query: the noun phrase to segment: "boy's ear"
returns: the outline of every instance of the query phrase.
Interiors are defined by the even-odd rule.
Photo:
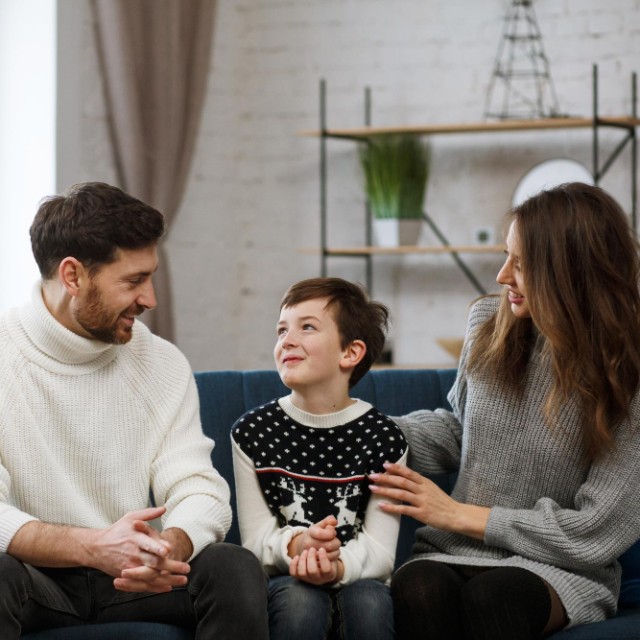
[[[359,340],[354,340],[345,348],[341,363],[344,368],[352,369],[361,361],[365,354],[367,349],[365,341]]]
[[[59,280],[69,295],[73,297],[77,296],[81,288],[87,279],[88,275],[87,271],[82,263],[74,257],[65,257],[60,263],[58,269]]]

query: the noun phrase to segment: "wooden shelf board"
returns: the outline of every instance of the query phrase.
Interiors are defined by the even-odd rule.
[[[554,129],[585,128],[594,127],[594,118],[580,117],[567,117],[565,118],[545,118],[525,120],[516,119],[486,122],[405,126],[371,127],[365,127],[342,129],[331,128],[324,131],[325,137],[344,138],[366,138],[381,135],[406,133],[420,135],[456,134]],[[629,128],[640,126],[640,119],[623,116],[621,117],[599,117],[598,122],[603,125]],[[319,137],[323,134],[321,130],[306,130],[298,132],[299,136]]]
[[[367,246],[359,247],[332,248],[326,250],[326,255],[333,256],[374,255],[430,254],[459,253],[478,253],[482,254],[493,253],[503,253],[505,249],[504,245],[452,245],[448,246],[410,246],[388,247]],[[314,252],[317,253],[319,249],[315,249]]]

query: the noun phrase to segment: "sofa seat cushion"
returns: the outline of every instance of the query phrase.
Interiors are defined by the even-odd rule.
[[[618,559],[622,567],[622,574],[621,591],[619,601],[621,606],[633,608],[640,608],[640,539]]]
[[[563,631],[558,632],[549,637],[548,640],[640,640],[640,609],[635,609],[621,608],[616,616],[605,621],[596,623],[579,625]]]
[[[126,623],[120,622],[116,623],[110,623],[74,626],[26,634],[22,636],[22,640],[150,640],[193,640],[193,634],[185,629],[170,625],[155,623],[132,622]]]

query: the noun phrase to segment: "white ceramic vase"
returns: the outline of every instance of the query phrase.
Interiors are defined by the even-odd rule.
[[[382,247],[414,246],[418,244],[422,225],[422,219],[396,219],[392,218],[384,219],[376,219],[373,220],[373,227],[374,239],[377,246]]]

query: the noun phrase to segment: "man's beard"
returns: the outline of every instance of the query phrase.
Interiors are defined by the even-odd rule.
[[[118,322],[122,314],[114,317],[103,304],[98,287],[92,284],[83,307],[74,311],[74,317],[83,329],[96,339],[106,343],[119,345],[128,343],[132,336],[132,327],[118,328]],[[138,316],[146,309],[136,303],[123,312],[128,316]]]

